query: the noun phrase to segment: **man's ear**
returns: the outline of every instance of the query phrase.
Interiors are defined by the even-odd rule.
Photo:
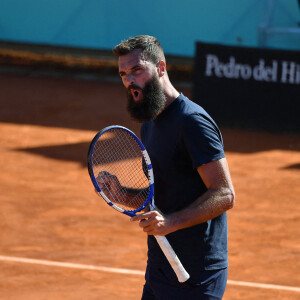
[[[161,60],[162,61],[159,61],[156,65],[159,78],[160,77],[161,77],[165,74],[167,70],[166,69],[166,64],[165,62]]]

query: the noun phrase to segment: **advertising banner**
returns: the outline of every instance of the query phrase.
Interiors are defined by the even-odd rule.
[[[219,125],[238,128],[257,129],[280,132],[292,132],[300,134],[300,51],[290,51],[224,46],[197,42],[195,62],[193,100],[198,103],[211,114]]]

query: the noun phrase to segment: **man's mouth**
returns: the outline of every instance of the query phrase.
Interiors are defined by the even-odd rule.
[[[130,89],[130,91],[134,100],[137,101],[139,101],[141,99],[142,95],[142,94],[141,90],[135,89]]]

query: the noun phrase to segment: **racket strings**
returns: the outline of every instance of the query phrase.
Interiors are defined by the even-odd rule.
[[[142,152],[138,144],[132,136],[126,132],[119,130],[112,130],[114,135],[110,132],[109,135],[103,134],[98,140],[95,145],[92,158],[93,162],[94,173],[97,177],[97,180],[102,191],[109,200],[119,207],[126,210],[135,210],[141,207],[146,200],[149,192],[149,184],[148,175],[145,171]]]

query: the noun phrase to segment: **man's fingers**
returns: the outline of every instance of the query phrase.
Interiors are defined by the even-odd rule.
[[[148,212],[144,212],[146,213],[139,214],[133,217],[131,217],[130,221],[140,221],[142,220],[151,218],[153,215],[154,211],[150,211]]]

